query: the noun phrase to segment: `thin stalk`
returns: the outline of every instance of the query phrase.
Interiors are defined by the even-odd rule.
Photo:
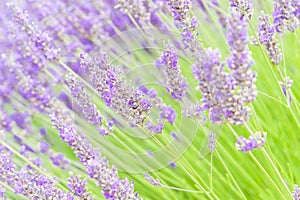
[[[230,177],[230,178],[233,182],[240,193],[243,199],[247,200],[247,199],[243,192],[236,181],[229,169],[222,158],[219,154],[217,150],[215,152],[218,158],[221,162],[227,172]]]
[[[274,181],[270,176],[269,174],[257,159],[253,154],[251,151],[249,154],[252,159],[256,164],[263,172],[268,178],[271,182],[278,192],[283,198],[284,199],[286,198],[282,192],[278,187],[276,183]]]
[[[288,187],[287,186],[287,185],[279,171],[270,157],[268,153],[265,149],[266,148],[262,147],[262,151],[267,159],[271,165],[273,169],[277,175],[284,186],[289,197],[293,198],[293,197]]]

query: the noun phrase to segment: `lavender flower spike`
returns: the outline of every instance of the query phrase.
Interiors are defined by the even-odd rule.
[[[299,20],[295,14],[296,12],[297,6],[293,5],[293,4],[292,0],[275,0],[273,4],[273,6],[274,8],[272,16],[273,15],[275,29],[277,33],[281,36],[283,36],[286,29],[287,30],[292,31],[292,32],[296,30],[295,29],[299,27]]]
[[[190,0],[179,0],[181,1],[175,0],[168,0],[168,4],[172,13],[173,13],[174,19],[174,20],[176,27],[182,30],[189,29],[191,19],[189,17],[189,12],[191,8],[192,5]]]
[[[97,185],[102,188],[102,192],[105,198],[110,200],[119,199],[124,200],[128,199],[133,200],[139,200],[138,193],[134,193],[134,183],[126,179],[120,180],[119,178],[117,169],[114,167],[110,168],[107,158],[103,157],[100,152],[93,148],[89,142],[84,135],[78,133],[76,129],[69,123],[66,122],[62,117],[58,117],[54,114],[51,114],[51,120],[54,127],[59,131],[59,135],[63,141],[68,143],[69,146],[73,149],[75,154],[80,160],[85,167],[88,175],[93,179],[94,179]]]
[[[272,63],[276,64],[276,65],[280,63],[282,59],[282,53],[279,47],[278,47],[276,38],[275,34],[275,30],[274,26],[271,25],[269,21],[270,16],[263,13],[262,14],[259,18],[260,23],[259,24],[258,31],[258,35],[260,42],[266,49],[270,58]]]
[[[247,29],[248,27],[247,18],[240,13],[240,12],[233,8],[231,11],[231,15],[228,26],[228,31],[226,35],[230,49],[230,54],[227,59],[228,68],[232,71],[231,76],[232,76],[231,85],[232,89],[236,90],[235,98],[233,104],[232,110],[228,112],[232,115],[229,121],[236,125],[240,125],[244,123],[248,120],[249,116],[249,108],[245,105],[254,101],[257,95],[256,87],[254,83],[256,80],[256,73],[252,72],[251,67],[254,63],[249,50],[248,43],[249,43],[248,38]]]
[[[229,0],[230,4],[231,7],[238,8],[238,10],[240,10],[243,14],[245,13],[248,18],[251,19],[252,15],[253,15],[252,0]]]
[[[267,133],[265,132],[257,132],[252,136],[251,136],[247,139],[241,136],[237,142],[236,143],[236,149],[240,151],[245,152],[245,153],[253,150],[257,148],[261,148],[265,143],[266,141],[266,137]]]
[[[148,182],[154,186],[161,186],[162,185],[158,179],[156,179],[149,174],[150,173],[146,173],[145,172],[144,177]]]
[[[183,98],[187,88],[187,84],[186,79],[182,76],[180,68],[178,65],[178,56],[171,47],[167,44],[165,44],[165,49],[161,54],[161,59],[159,60],[161,69],[165,78],[165,86],[167,90],[171,95],[173,99],[181,100]]]
[[[103,118],[100,114],[100,113],[95,104],[92,103],[89,96],[86,91],[85,88],[84,84],[73,76],[73,75],[69,73],[66,77],[66,82],[71,92],[71,94],[74,98],[75,102],[79,105],[84,116],[88,121],[90,123],[96,125],[99,130],[102,134],[100,135],[103,135],[103,129],[105,133],[104,135],[110,134],[109,133],[108,129],[101,127]]]
[[[45,57],[49,60],[54,60],[59,58],[60,56],[60,49],[54,47],[51,42],[52,38],[46,33],[41,31],[34,22],[30,20],[28,13],[26,11],[22,11],[20,8],[16,7],[14,3],[7,3],[7,5],[10,9],[12,13],[13,19],[17,24],[19,24],[21,30],[28,35],[29,39],[33,42],[35,47],[43,52]]]
[[[126,80],[121,76],[122,72],[119,68],[111,65],[107,54],[101,51],[99,59],[98,57],[95,62],[87,55],[81,55],[81,66],[89,78],[91,84],[95,89],[98,93],[101,99],[105,102],[107,106],[113,109],[116,113],[121,115],[125,119],[126,119],[131,126],[134,126],[143,124],[149,113],[152,105],[142,92],[138,88],[137,90],[130,86]]]
[[[216,134],[212,131],[210,131],[208,135],[208,147],[211,153],[213,153],[216,148]]]
[[[75,197],[68,192],[65,192],[57,188],[54,183],[45,176],[40,174],[35,170],[27,165],[23,166],[19,172],[16,166],[12,161],[12,153],[4,147],[0,145],[0,176],[1,182],[4,182],[14,189],[15,194],[20,194],[30,199],[42,199],[40,200],[52,199],[73,200]]]
[[[70,173],[70,178],[68,179],[68,183],[67,185],[74,194],[82,199],[87,200],[93,200],[93,199],[90,195],[90,194],[86,189],[87,181],[86,179],[82,180],[80,180],[80,175],[74,176],[71,171]]]

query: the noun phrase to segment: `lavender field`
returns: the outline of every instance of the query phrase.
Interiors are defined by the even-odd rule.
[[[300,136],[300,0],[269,0],[261,1],[239,0],[30,0],[7,0],[0,3],[0,200],[99,200],[148,200],[246,200],[300,200]]]

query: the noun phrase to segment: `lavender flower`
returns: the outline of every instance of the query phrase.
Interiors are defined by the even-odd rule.
[[[152,177],[149,173],[145,173],[144,176],[145,179],[151,184],[155,186],[161,186],[161,184],[159,180]]]
[[[165,44],[165,49],[161,54],[161,59],[159,60],[160,64],[160,70],[162,70],[165,80],[164,84],[167,90],[171,95],[173,99],[176,99],[181,100],[184,96],[187,86],[186,79],[181,75],[181,71],[179,66],[178,65],[178,56],[171,47],[167,44]]]
[[[80,180],[80,176],[79,175],[75,176],[71,173],[71,175],[69,179],[68,178],[68,183],[67,185],[74,194],[79,197],[86,200],[90,200],[94,199],[90,196],[90,194],[86,189],[87,181],[86,179],[82,180]]]
[[[148,129],[148,131],[156,134],[161,133],[164,128],[164,123],[160,121],[156,124],[154,125],[153,126],[150,122],[146,122],[145,125]]]
[[[225,111],[223,107],[225,106],[223,102],[226,102],[226,94],[227,96],[231,93],[226,86],[227,84],[227,74],[223,70],[224,65],[221,65],[220,60],[221,56],[219,51],[207,48],[204,53],[202,62],[195,65],[192,68],[196,79],[199,80],[199,84],[196,89],[200,90],[202,94],[202,101],[201,99],[202,104],[200,109],[202,113],[207,110],[209,111],[211,121],[215,123],[216,122],[220,123],[224,122],[223,115]]]
[[[30,101],[28,102],[32,103],[32,107],[33,107],[40,111],[44,112],[53,109],[53,105],[51,101],[51,99],[52,95],[48,87],[44,87],[42,82],[38,78],[34,78],[25,72],[20,69],[22,68],[18,66],[15,70],[17,77],[18,82],[17,83],[17,89],[19,93],[24,99]]]
[[[276,32],[281,36],[283,36],[284,32],[288,29],[290,31],[295,31],[296,27],[297,29],[299,25],[299,20],[295,14],[297,7],[294,6],[292,0],[275,0],[275,2],[273,4],[274,9],[273,12],[273,17],[274,21],[273,21]]]
[[[211,153],[213,153],[216,148],[216,134],[212,131],[210,131],[208,135],[208,147]]]
[[[292,195],[294,199],[295,200],[300,200],[300,189],[296,183],[294,186],[294,190],[292,191]]]
[[[227,60],[228,67],[232,70],[233,76],[240,86],[244,87],[251,86],[253,83],[255,76],[253,72],[252,73],[250,69],[253,64],[253,60],[251,56],[251,52],[249,51],[248,44],[248,38],[247,29],[248,25],[247,23],[247,19],[234,9],[232,9],[232,14],[229,23],[228,31],[226,35],[231,52]]]
[[[86,55],[82,55],[81,65],[85,72],[89,77],[90,82],[100,96],[105,102],[107,106],[111,108],[117,113],[127,120],[130,125],[134,126],[143,124],[149,112],[152,105],[150,103],[148,99],[144,96],[142,91],[132,88],[121,76],[122,73],[119,68],[111,66],[109,62],[107,54],[101,53],[100,57],[96,59],[96,64]]]
[[[19,172],[16,167],[16,166],[12,161],[12,153],[10,152],[4,147],[0,145],[0,180],[10,186],[14,189],[15,194],[20,194],[31,199],[39,199],[44,200],[49,199],[65,199],[67,200],[72,199],[73,196],[69,193],[66,193],[56,187],[54,183],[45,176],[40,174],[36,171],[30,167],[26,165],[21,168]]]
[[[229,20],[227,36],[228,43],[230,47],[230,54],[227,59],[227,63],[229,68],[232,72],[231,74],[232,78],[232,84],[233,89],[239,88],[234,98],[235,104],[234,101],[229,111],[230,117],[229,121],[237,125],[243,124],[249,117],[249,109],[244,104],[254,101],[257,95],[256,86],[253,84],[256,80],[256,73],[251,71],[251,67],[253,64],[253,60],[250,53],[248,46],[248,41],[247,28],[248,26],[246,17],[239,12],[232,8],[231,16]]]
[[[238,8],[241,12],[242,13],[244,14],[245,13],[248,18],[251,19],[252,15],[253,15],[252,0],[229,0],[230,4],[230,6],[234,8]]]
[[[189,15],[189,11],[191,8],[191,1],[189,0],[184,0],[180,1],[174,0],[169,0],[168,3],[169,6],[172,13],[173,13],[174,19],[175,24],[177,28],[182,29],[184,30],[189,28],[190,24]]]
[[[169,123],[173,124],[175,121],[177,115],[175,111],[172,107],[168,106],[164,106],[161,111],[160,114],[160,118],[162,119],[166,119]]]
[[[75,128],[70,124],[66,123],[66,121],[62,118],[58,117],[52,113],[51,118],[53,125],[59,132],[59,134],[63,141],[68,143],[74,151],[74,152],[79,159],[86,168],[86,170],[90,177],[94,179],[97,185],[102,188],[102,193],[106,199],[139,199],[138,194],[134,192],[133,182],[129,182],[128,179],[119,180],[117,169],[113,167],[111,169],[109,166],[108,160],[104,157],[95,149],[91,145],[84,135],[79,134]]]
[[[149,9],[148,1],[144,0],[119,0],[116,2],[119,2],[115,5],[115,9],[118,9],[125,14],[129,14],[135,18],[142,26],[149,24],[150,20],[151,13]]]
[[[258,35],[259,39],[261,44],[265,47],[270,57],[272,63],[276,64],[276,65],[280,63],[282,59],[282,53],[279,47],[278,46],[275,34],[275,28],[270,24],[269,20],[270,16],[263,13],[262,14],[259,18],[260,24],[259,22]]]
[[[236,143],[236,149],[243,152],[248,152],[253,150],[257,148],[261,148],[265,143],[266,141],[266,137],[267,133],[265,132],[257,132],[252,136],[251,136],[247,139],[241,136],[239,139]]]
[[[100,134],[103,135],[108,135],[109,133],[108,129],[107,128],[101,127],[103,118],[100,114],[99,109],[98,111],[96,105],[91,102],[90,97],[86,91],[85,88],[84,84],[73,76],[72,74],[68,74],[66,77],[66,82],[71,92],[71,95],[74,97],[75,101],[79,106],[84,115],[84,116],[88,121],[88,122],[97,126],[101,133],[104,131],[104,134]]]
[[[29,19],[29,17],[28,13],[23,11],[12,3],[8,3],[7,5],[10,9],[12,13],[13,19],[17,24],[19,24],[21,30],[25,32],[34,44],[35,48],[36,47],[44,53],[45,57],[49,60],[54,60],[59,58],[60,54],[60,49],[58,49],[52,46],[51,42],[51,38],[47,33],[43,32],[39,29],[38,28],[36,24]]]

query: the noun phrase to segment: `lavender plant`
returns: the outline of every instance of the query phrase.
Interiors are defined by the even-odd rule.
[[[11,0],[0,4],[0,199],[63,199],[67,200],[84,199],[134,200],[141,199],[299,199],[300,174],[298,168],[299,159],[300,97],[298,92],[300,76],[299,72],[300,56],[300,2],[296,0],[272,0],[262,1],[240,0],[198,1],[186,0],[89,0],[85,1],[75,0]]]

